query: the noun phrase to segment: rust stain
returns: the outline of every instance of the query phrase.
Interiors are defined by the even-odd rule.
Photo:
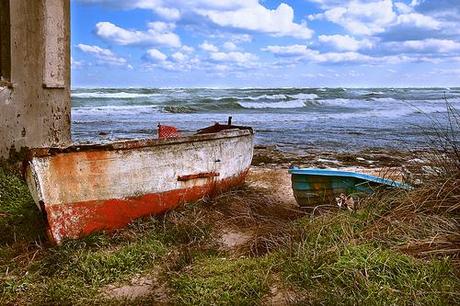
[[[84,186],[91,186],[92,189],[98,187],[105,182],[101,176],[101,174],[107,173],[106,170],[108,166],[109,162],[108,156],[110,153],[106,151],[93,151],[89,152],[83,152],[75,154],[60,154],[51,159],[50,160],[50,171],[53,175],[53,181],[61,183],[54,187],[59,194],[59,198],[65,198],[67,194],[84,194],[89,191]],[[69,175],[82,172],[91,173],[85,177],[89,182],[82,182],[79,175]]]
[[[195,179],[210,178],[217,177],[221,174],[220,173],[214,172],[205,172],[201,173],[189,175],[178,176],[178,181],[187,181]]]
[[[81,193],[79,181],[72,175],[68,174],[79,170],[77,168],[78,158],[77,154],[73,155],[67,155],[61,154],[56,156],[52,159],[50,159],[50,171],[57,180],[55,181],[63,182],[55,186],[57,194],[59,192],[60,197],[64,197],[68,193]]]
[[[109,156],[110,152],[106,151],[94,151],[90,152],[84,152],[84,156],[82,159],[83,162],[87,163],[91,174],[87,176],[88,180],[87,186],[91,186],[92,189],[97,189],[101,186],[107,184],[108,177],[106,177],[108,172],[107,170],[110,164]]]
[[[65,238],[75,239],[86,236],[96,231],[120,229],[125,226],[135,219],[145,216],[161,214],[176,207],[182,203],[196,201],[207,195],[213,196],[227,190],[232,187],[243,184],[249,169],[246,170],[233,177],[222,180],[217,180],[210,178],[207,184],[183,189],[179,189],[160,193],[143,195],[138,197],[123,199],[116,199],[81,202],[79,203],[69,203],[61,205],[45,205],[49,223],[48,235],[52,241],[58,244]]]

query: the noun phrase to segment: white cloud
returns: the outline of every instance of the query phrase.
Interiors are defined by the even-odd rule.
[[[201,49],[208,52],[218,52],[219,50],[216,46],[212,44],[207,42],[206,40],[205,42],[203,42],[200,46]]]
[[[335,7],[325,11],[324,13],[318,14],[310,17],[310,19],[325,19],[340,25],[347,29],[350,33],[357,34],[370,35],[384,31],[385,26],[395,21],[396,15],[393,9],[393,5],[392,0],[384,0],[380,1],[364,2],[354,0],[349,2],[346,6]]]
[[[311,60],[321,63],[341,63],[345,62],[352,63],[365,63],[369,64],[378,61],[376,58],[366,55],[355,52],[345,52],[341,53],[331,52],[326,53],[319,53],[314,56]]]
[[[156,49],[152,48],[152,49],[147,50],[147,54],[146,55],[149,60],[152,60],[156,62],[160,61],[165,61],[167,58],[167,56],[163,53],[160,51]]]
[[[226,50],[233,51],[237,50],[238,48],[236,44],[230,41],[223,43],[223,46]]]
[[[128,64],[127,60],[114,54],[111,50],[102,48],[98,46],[94,45],[78,44],[77,48],[83,52],[91,55],[98,59],[100,64],[106,64],[116,66],[126,66],[132,69],[132,66]]]
[[[166,71],[173,72],[185,72],[198,69],[201,62],[198,58],[193,58],[186,61],[178,61],[174,60],[172,61],[168,60],[148,66],[146,67],[151,68],[159,68]]]
[[[311,20],[320,19],[328,20],[341,26],[351,33],[357,35],[372,35],[385,32],[385,30],[391,27],[412,27],[426,29],[439,29],[441,25],[439,21],[430,16],[424,15],[413,11],[413,7],[400,2],[393,4],[393,0],[384,0],[370,1],[352,0],[340,6],[336,6],[329,9],[322,13],[308,16]]]
[[[388,56],[372,56],[355,52],[328,52],[322,53],[316,50],[309,49],[307,46],[301,45],[292,45],[288,46],[269,46],[261,50],[275,54],[275,56],[292,58],[296,61],[300,60],[328,64],[346,63],[365,64],[396,64],[404,62],[410,62],[431,61],[430,58],[416,56],[412,57],[402,55]]]
[[[271,45],[273,46],[268,46],[262,49],[262,51],[266,51],[282,57],[301,57],[311,55],[314,51],[308,48],[307,46],[303,45],[291,45],[285,46]]]
[[[411,25],[415,27],[429,29],[438,29],[441,27],[441,23],[435,19],[429,16],[424,15],[417,13],[407,13],[409,14],[404,14],[397,17],[397,20],[395,25]]]
[[[326,9],[337,6],[342,6],[346,4],[349,0],[307,0],[308,2],[317,3],[321,8]]]
[[[394,5],[397,10],[402,14],[408,14],[413,12],[413,7],[402,2],[395,2]]]
[[[176,20],[180,19],[181,15],[181,12],[176,8],[170,8],[157,5],[151,3],[147,3],[150,1],[139,1],[137,6],[140,8],[149,9],[151,9],[160,16],[166,19],[172,20]],[[158,1],[153,1],[156,2],[160,2]]]
[[[178,35],[172,32],[175,27],[175,25],[171,23],[157,22],[152,22],[148,24],[148,30],[146,31],[128,30],[117,26],[109,22],[100,22],[96,24],[96,34],[100,37],[118,44],[121,45],[158,45],[172,47],[180,47],[181,45],[180,39]]]
[[[188,56],[183,53],[179,52],[176,52],[172,54],[171,57],[175,62],[183,62],[183,61],[187,60]]]
[[[264,33],[276,36],[289,36],[304,39],[309,39],[312,35],[313,31],[309,29],[306,23],[296,23],[294,20],[294,11],[289,5],[282,3],[274,10],[268,9],[257,0],[151,0],[78,0],[87,3],[101,3],[118,7],[123,7],[127,9],[147,9],[151,10],[161,17],[170,20],[180,20],[184,15],[204,18],[219,26]]]
[[[356,51],[362,49],[368,49],[373,47],[373,43],[368,39],[358,40],[348,35],[321,35],[317,38],[320,42],[328,44],[338,50],[347,51]]]
[[[194,48],[186,45],[185,45],[183,46],[182,46],[180,50],[184,53],[189,54],[194,52],[195,50]]]
[[[233,34],[229,36],[233,42],[237,44],[245,42],[250,42],[254,39],[253,38],[251,35],[247,34]]]
[[[219,62],[232,62],[240,64],[252,63],[258,60],[258,57],[250,53],[246,52],[237,52],[234,51],[230,52],[216,52],[210,53],[210,58],[212,61]]]
[[[245,7],[235,10],[224,11],[218,10],[197,9],[197,13],[208,18],[216,24],[223,27],[227,27],[265,33],[275,36],[289,36],[304,39],[308,39],[312,37],[313,31],[307,27],[305,23],[299,24],[294,22],[294,10],[288,5],[284,3],[280,4],[275,10],[269,10],[256,1],[249,1]]]
[[[422,53],[424,52],[435,53],[439,53],[460,52],[460,42],[444,39],[426,39],[424,40],[411,40],[400,42],[396,42],[386,43],[386,47],[396,50],[399,52],[404,52],[413,51]]]

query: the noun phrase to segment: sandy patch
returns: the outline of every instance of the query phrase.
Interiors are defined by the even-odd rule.
[[[150,294],[150,293],[153,288],[153,281],[145,277],[141,277],[132,280],[131,284],[118,287],[114,285],[110,285],[106,288],[105,293],[106,296],[113,299],[135,299],[140,297],[144,297]]]
[[[274,286],[270,288],[270,292],[269,296],[265,299],[263,304],[268,305],[289,305],[295,302],[296,300],[296,294],[294,291],[283,288],[279,288],[276,286]]]
[[[231,250],[243,245],[249,241],[252,237],[253,236],[249,233],[231,230],[227,230],[221,235],[220,240],[220,244],[224,250]]]
[[[250,187],[261,189],[266,189],[269,194],[274,196],[279,202],[285,203],[293,206],[297,206],[296,200],[295,200],[292,188],[291,180],[291,176],[288,172],[288,169],[270,169],[257,167],[253,167],[247,180]]]
[[[103,292],[103,293],[107,298],[119,300],[134,300],[138,298],[148,297],[152,297],[155,302],[162,303],[168,303],[169,290],[167,286],[159,281],[158,275],[150,275],[152,276],[136,277],[131,280],[129,284],[123,285],[108,285]]]

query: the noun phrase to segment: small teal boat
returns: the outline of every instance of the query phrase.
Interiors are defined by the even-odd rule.
[[[300,206],[314,206],[326,203],[332,203],[337,196],[344,194],[348,196],[357,197],[361,195],[372,193],[379,189],[397,188],[408,189],[412,189],[409,185],[388,179],[360,173],[345,171],[308,168],[300,168],[294,167],[288,170],[291,175],[292,186],[296,200]]]

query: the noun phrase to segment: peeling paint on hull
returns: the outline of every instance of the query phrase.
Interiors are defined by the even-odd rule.
[[[52,241],[59,244],[65,239],[76,239],[98,231],[122,228],[134,219],[145,216],[159,214],[176,207],[182,203],[195,201],[207,195],[213,195],[243,183],[251,163],[253,151],[253,130],[228,130],[217,133],[171,139],[166,141],[158,140],[113,143],[103,146],[85,146],[60,149],[39,149],[32,152],[26,176],[31,192],[47,219],[49,236]]]
[[[245,171],[239,175],[227,180],[214,182],[201,186],[197,186],[186,189],[174,190],[162,193],[149,194],[133,198],[91,201],[61,205],[54,205],[46,208],[46,212],[49,224],[48,230],[49,236],[53,237],[53,240],[60,241],[65,237],[74,239],[85,236],[97,231],[118,229],[125,226],[135,219],[145,216],[160,214],[174,208],[183,203],[196,201],[207,195],[213,195],[235,186],[241,185],[244,181],[247,171]]]

